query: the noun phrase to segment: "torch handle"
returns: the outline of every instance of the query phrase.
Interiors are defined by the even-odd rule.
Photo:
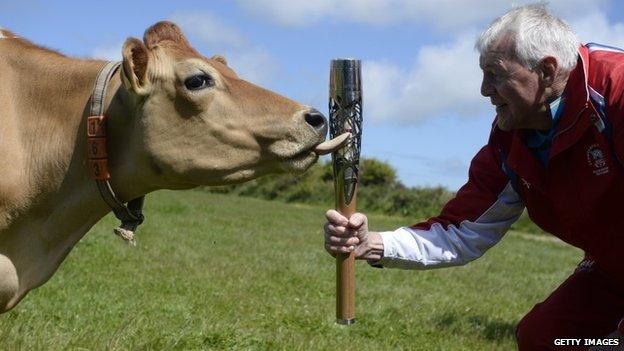
[[[358,169],[361,145],[362,117],[362,96],[360,60],[352,59],[336,59],[331,61],[330,70],[330,92],[329,96],[330,136],[334,138],[348,131],[351,136],[345,146],[332,152],[336,209],[348,219],[355,213],[358,178]],[[336,308],[337,324],[353,324],[355,320],[355,253],[349,254],[338,254],[336,258]]]
[[[355,251],[348,254],[337,254],[336,259],[336,313],[337,323],[347,325],[355,323]],[[336,204],[337,211],[347,218],[350,218],[356,211],[356,205],[357,185],[352,200],[348,205],[341,201]],[[343,199],[343,195],[336,198]]]

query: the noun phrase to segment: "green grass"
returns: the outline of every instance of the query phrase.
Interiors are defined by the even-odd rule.
[[[75,350],[264,349],[427,350],[510,350],[515,348],[514,325],[536,303],[544,299],[573,269],[582,253],[555,241],[538,239],[512,232],[482,258],[464,267],[422,272],[371,268],[364,261],[357,264],[357,324],[347,327],[334,324],[334,260],[323,250],[322,239],[323,208],[274,202],[195,191],[179,192],[162,191],[147,196],[146,222],[138,232],[138,247],[129,247],[113,235],[114,218],[107,216],[79,243],[49,282],[32,292],[12,311],[0,317],[0,349],[7,350]],[[406,224],[405,219],[370,215],[372,229],[390,229]]]

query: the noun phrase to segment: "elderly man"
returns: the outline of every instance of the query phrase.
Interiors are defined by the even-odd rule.
[[[544,301],[536,305],[519,323],[516,334],[520,350],[554,350],[556,338],[601,338],[616,330],[624,312],[624,228],[622,224],[624,188],[624,71],[624,50],[595,44],[580,45],[576,36],[564,22],[554,17],[541,5],[529,5],[512,10],[496,20],[478,38],[476,46],[480,54],[479,64],[483,72],[481,92],[496,107],[496,115],[488,142],[476,155],[471,163],[468,181],[446,205],[440,215],[422,223],[388,232],[369,232],[366,216],[356,213],[348,220],[332,209],[326,213],[325,246],[331,254],[354,251],[357,258],[367,260],[373,265],[411,269],[426,269],[462,265],[479,257],[488,249],[497,243],[526,207],[531,218],[537,225],[568,243],[584,250],[586,255],[573,274]]]

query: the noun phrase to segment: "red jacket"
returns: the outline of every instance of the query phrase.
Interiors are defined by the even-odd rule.
[[[545,168],[525,145],[523,138],[524,130],[505,132],[497,128],[495,122],[487,145],[480,150],[471,162],[468,181],[446,205],[439,216],[407,228],[402,228],[392,233],[382,233],[385,248],[382,263],[387,266],[423,269],[436,266],[459,265],[476,258],[497,242],[520,214],[524,204],[531,219],[542,229],[583,250],[601,267],[624,285],[624,168],[617,160],[624,160],[624,53],[618,49],[591,44],[579,48],[579,63],[570,75],[565,90],[566,101],[550,151],[548,166]],[[518,180],[512,181],[514,174]]]

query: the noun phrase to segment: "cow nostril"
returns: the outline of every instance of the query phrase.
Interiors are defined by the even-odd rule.
[[[316,110],[312,110],[308,112],[304,115],[304,116],[306,123],[313,127],[317,132],[322,133],[320,132],[326,133],[327,126],[327,122],[325,117],[318,111]]]

